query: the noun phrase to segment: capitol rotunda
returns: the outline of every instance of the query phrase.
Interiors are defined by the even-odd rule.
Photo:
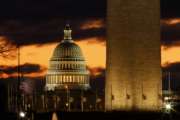
[[[52,57],[50,59],[50,64],[47,72],[46,79],[46,90],[51,91],[49,90],[68,89],[81,89],[85,90],[89,88],[90,88],[89,81],[89,72],[86,67],[85,60],[82,53],[81,48],[72,40],[71,33],[72,31],[69,25],[68,24],[65,26],[64,33],[64,38],[57,46],[54,50]]]

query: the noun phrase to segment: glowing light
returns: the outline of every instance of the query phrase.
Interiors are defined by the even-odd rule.
[[[54,112],[52,116],[52,120],[58,120],[57,114]]]
[[[104,21],[100,19],[92,21],[87,21],[80,26],[81,29],[83,30],[95,28],[98,29],[96,28],[101,28],[105,26],[104,23]]]
[[[66,103],[66,107],[70,106],[68,105],[70,104]]]
[[[164,97],[164,100],[169,100],[169,97]]]
[[[68,89],[68,85],[65,85],[65,89]]]
[[[25,116],[25,112],[21,111],[20,110],[19,116],[22,118],[26,117]]]
[[[161,22],[168,25],[175,25],[180,23],[180,18],[174,18],[170,19],[162,20]]]
[[[172,109],[172,105],[170,103],[166,103],[165,106],[166,109],[168,110]]]

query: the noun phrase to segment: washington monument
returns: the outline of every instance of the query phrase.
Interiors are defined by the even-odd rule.
[[[105,103],[105,107],[107,111],[112,110],[139,110],[156,111],[161,109],[161,98],[162,94],[161,92],[162,88],[161,75],[161,70],[160,39],[160,0],[108,0],[107,21],[107,64],[106,84]]]

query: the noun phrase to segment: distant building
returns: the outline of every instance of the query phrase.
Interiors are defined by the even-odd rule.
[[[13,90],[13,88],[17,88],[18,79],[9,81],[8,86],[8,111],[17,112],[18,105],[23,111],[47,112],[56,110],[57,111],[91,111],[104,110],[104,91],[103,95],[97,87],[98,82],[94,81],[90,83],[90,79],[89,71],[86,67],[85,60],[82,53],[81,49],[72,39],[71,34],[72,30],[71,30],[69,25],[66,25],[64,31],[64,39],[56,47],[50,60],[50,64],[45,78],[39,79],[31,79],[23,77],[24,76],[20,77],[21,84],[20,85],[20,91]],[[19,91],[21,95],[18,97]],[[33,87],[31,83],[33,81]]]
[[[64,40],[62,40],[60,44],[56,47],[50,60],[50,63],[48,71],[46,77],[46,90],[50,90],[67,89],[82,89],[84,90],[90,88],[89,81],[89,72],[86,67],[85,60],[82,53],[81,49],[77,44],[76,45],[72,39],[71,34],[72,31],[69,25],[66,25],[64,31]]]

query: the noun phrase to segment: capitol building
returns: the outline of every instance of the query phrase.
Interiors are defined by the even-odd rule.
[[[21,99],[22,102],[21,107],[22,109],[27,111],[29,110],[33,110],[40,113],[54,111],[88,111],[103,110],[104,102],[104,91],[102,95],[102,93],[97,90],[99,90],[97,86],[99,81],[95,81],[90,80],[90,74],[86,66],[85,59],[83,55],[80,47],[72,40],[71,33],[72,31],[69,25],[67,24],[64,29],[64,38],[56,47],[53,52],[49,62],[49,67],[46,76],[41,80],[34,80],[35,84],[34,90],[33,94],[29,95],[22,94]],[[12,90],[16,84],[11,82],[8,86],[8,97],[9,95],[8,104],[8,110],[12,112],[15,111],[18,105],[17,96],[17,91]]]
[[[86,67],[85,60],[80,47],[74,42],[71,36],[71,33],[72,31],[68,23],[65,27],[64,32],[64,38],[57,46],[54,50],[52,57],[50,59],[50,64],[47,72],[46,79],[46,90],[49,91],[59,90],[66,89],[70,89],[74,90],[77,89],[81,89],[86,90],[90,88],[89,81],[89,72]]]

